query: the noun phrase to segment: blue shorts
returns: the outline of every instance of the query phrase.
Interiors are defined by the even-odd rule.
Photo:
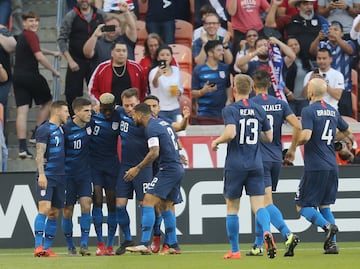
[[[245,186],[246,194],[250,196],[263,195],[265,194],[264,176],[263,169],[258,169],[260,170],[239,171],[228,170],[224,172],[224,188],[223,193],[225,198],[232,199],[241,198],[242,194],[243,187]]]
[[[120,170],[116,186],[116,198],[124,198],[133,199],[133,194],[135,190],[137,200],[142,201],[146,192],[147,187],[149,183],[152,179],[152,166],[144,167],[132,181],[125,181],[124,176],[127,170],[134,166],[122,165],[120,166]]]
[[[271,186],[272,186],[272,191],[276,191],[277,186],[279,179],[280,171],[282,163],[280,162],[273,162],[265,161],[263,162],[264,170],[264,178],[265,188]]]
[[[92,187],[91,178],[90,174],[86,175],[86,174],[77,176],[70,175],[72,176],[66,176],[66,194],[65,205],[75,205],[76,202],[79,198],[84,197],[92,197]]]
[[[300,183],[295,199],[295,203],[300,206],[305,207],[317,207],[321,205],[327,205],[334,204],[336,199],[336,195],[338,190],[338,170],[328,170],[326,171],[305,171]]]
[[[179,193],[180,195],[180,186],[185,172],[183,166],[181,165],[174,166],[165,168],[160,168],[158,172],[149,184],[147,189],[147,193],[154,195],[158,197],[163,200],[173,201],[174,203],[178,203],[180,200]]]
[[[114,158],[112,162],[104,162],[103,164],[93,165],[92,164],[91,170],[91,174],[93,186],[100,186],[105,189],[108,190],[115,190],[119,171],[120,164],[118,160]]]
[[[36,188],[37,200],[40,201],[50,201],[52,207],[59,208],[59,209],[64,207],[65,197],[65,185],[64,176],[47,176],[47,186],[46,190],[42,189],[38,186],[38,182],[36,180]]]

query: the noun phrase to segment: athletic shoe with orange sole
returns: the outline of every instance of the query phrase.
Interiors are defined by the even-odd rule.
[[[276,257],[277,250],[276,247],[272,234],[269,232],[265,232],[264,235],[264,244],[267,252],[267,256],[272,259]]]
[[[103,242],[99,242],[97,243],[96,256],[104,256],[105,254],[105,246]]]
[[[242,257],[241,258],[241,253],[240,251],[234,252],[229,251],[229,252],[222,257],[225,259],[241,259]]]
[[[108,246],[105,251],[105,255],[108,256],[114,256],[115,254],[114,250],[113,252],[113,247],[112,246]]]
[[[160,235],[154,235],[152,241],[151,247],[152,253],[158,253],[160,251],[160,247],[161,237]]]
[[[39,246],[36,248],[35,247],[34,253],[34,257],[40,257],[44,255],[43,245],[42,247],[41,245]]]
[[[46,250],[44,250],[44,255],[42,256],[47,257],[58,257],[58,254],[54,253],[50,248]]]

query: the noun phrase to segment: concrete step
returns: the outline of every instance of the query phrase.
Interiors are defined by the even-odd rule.
[[[13,147],[8,147],[9,152],[8,163],[8,172],[29,171],[35,171],[37,170],[36,163],[35,159],[20,159],[18,156],[19,150],[18,152],[18,147],[12,146]],[[29,144],[28,148],[31,153],[35,155],[35,147],[30,145]]]
[[[33,11],[39,14],[41,16],[39,17],[46,16],[57,15],[57,9],[58,1],[56,0],[25,0],[27,1],[23,1],[23,10],[24,12],[29,11]]]

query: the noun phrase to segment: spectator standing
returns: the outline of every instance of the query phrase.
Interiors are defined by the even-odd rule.
[[[354,136],[352,135],[348,135],[350,136],[345,137],[340,141],[335,142],[335,148],[337,161],[338,165],[339,165],[360,164],[360,150],[358,147],[354,148]]]
[[[314,78],[308,82],[308,94],[311,104],[303,109],[302,114],[302,129],[297,145],[304,145],[304,174],[301,180],[295,199],[298,212],[309,221],[325,231],[324,254],[338,254],[338,248],[336,242],[336,235],[338,228],[335,224],[335,219],[330,207],[330,205],[335,203],[338,186],[338,167],[336,160],[334,149],[334,138],[339,139],[350,134],[349,126],[341,117],[339,113],[329,104],[324,99],[328,87],[325,81],[320,78]]]
[[[203,6],[208,5],[212,7],[220,18],[221,22],[221,27],[225,28],[223,29],[228,29],[229,14],[228,13],[226,9],[226,0],[196,0],[194,4],[194,9],[195,23],[194,28],[200,27],[203,23],[203,18],[200,11]]]
[[[51,106],[49,120],[40,126],[36,132],[36,151],[37,173],[36,194],[38,202],[38,213],[35,219],[34,227],[35,241],[34,257],[39,257],[43,256],[48,257],[58,257],[51,249],[52,243],[57,231],[57,220],[59,216],[60,210],[64,206],[65,198],[65,144],[63,131],[61,125],[67,122],[69,115],[68,106],[66,102],[62,101],[55,101]]]
[[[256,222],[260,224],[263,234],[268,258],[274,258],[277,252],[273,237],[270,231],[270,217],[268,212],[264,207],[264,197],[265,189],[263,177],[264,175],[261,153],[260,137],[267,142],[271,142],[273,137],[272,130],[265,113],[261,106],[256,104],[248,99],[253,85],[252,79],[248,75],[239,74],[234,77],[234,92],[235,102],[224,108],[223,113],[225,128],[221,135],[211,142],[211,148],[216,152],[219,144],[226,143],[228,144],[224,170],[224,196],[227,208],[226,223],[227,233],[231,247],[230,251],[224,255],[224,259],[241,259],[239,243],[239,220],[238,215],[243,188],[246,187],[246,192],[250,197],[251,207],[256,219]],[[254,128],[248,128],[248,126],[254,126]]]
[[[196,39],[193,43],[192,48],[192,54],[195,64],[198,65],[205,63],[206,59],[206,53],[204,49],[206,43],[210,40],[218,40],[222,42],[224,50],[224,56],[222,61],[227,64],[232,64],[233,58],[231,51],[232,45],[231,47],[230,36],[231,36],[229,32],[223,37],[217,35],[217,32],[220,26],[219,17],[215,13],[211,13],[206,15],[204,19],[204,30],[201,34],[200,38]]]
[[[192,76],[192,97],[197,99],[197,116],[196,118],[197,124],[223,124],[221,113],[225,105],[232,102],[232,96],[230,92],[230,78],[229,65],[222,62],[224,57],[224,50],[221,41],[217,40],[209,40],[204,47],[207,59],[205,63],[201,65],[197,65],[194,70]]]
[[[157,33],[161,37],[165,44],[175,44],[175,25],[176,9],[175,0],[162,1],[154,0],[139,0],[148,4],[148,9],[145,20],[147,33]]]
[[[11,0],[0,0],[0,25],[7,26],[9,22],[9,20],[11,13]]]
[[[352,81],[351,76],[352,68],[352,61],[354,53],[356,50],[355,45],[352,40],[344,40],[344,36],[342,24],[337,21],[332,21],[327,35],[327,40],[325,41],[326,37],[323,31],[320,31],[319,35],[312,43],[310,47],[310,52],[315,55],[319,48],[326,48],[331,51],[332,58],[331,67],[336,70],[342,73],[344,77],[344,90],[338,103],[338,110],[341,115],[346,116],[353,117],[352,104]]]
[[[120,30],[121,28],[121,24],[120,20],[116,17],[107,17],[105,20],[105,25],[103,24],[98,25],[98,26],[94,32],[84,45],[83,52],[86,58],[91,59],[92,71],[101,63],[111,58],[111,48],[114,43],[119,42],[123,42],[127,45],[128,57],[131,60],[135,60],[134,51],[137,39],[136,23],[133,17],[129,13],[127,5],[124,3],[120,6],[123,11],[125,22],[128,25],[124,34],[121,34]],[[103,31],[108,27],[112,27],[115,26],[115,30],[114,28],[113,31]]]
[[[65,81],[65,94],[68,104],[72,104],[72,102],[75,98],[83,95],[84,85],[84,79],[88,82],[91,75],[91,70],[90,61],[83,55],[83,47],[86,41],[88,40],[99,24],[104,24],[105,13],[90,5],[91,0],[77,0],[77,6],[66,14],[62,22],[57,42],[61,51],[64,55],[68,64]],[[70,109],[70,114],[73,114],[71,107]]]
[[[34,99],[36,104],[41,106],[37,117],[35,130],[32,136],[33,141],[34,135],[38,126],[48,119],[52,96],[46,79],[40,74],[38,64],[41,63],[44,67],[52,72],[53,76],[60,76],[60,73],[52,66],[43,53],[55,56],[59,56],[59,52],[52,51],[41,49],[38,37],[36,34],[39,26],[39,16],[33,12],[23,13],[23,24],[24,28],[23,32],[18,38],[16,49],[16,55],[13,78],[13,83],[15,98],[17,109],[16,124],[17,136],[19,140],[19,158],[32,158],[33,156],[28,150],[26,141],[27,133],[27,121],[28,113]]]
[[[172,60],[173,58],[172,53],[172,49],[167,45],[162,45],[156,51],[154,60],[153,64],[154,68],[150,71],[149,75],[149,79],[150,93],[158,97],[161,103],[161,109],[159,113],[159,117],[164,120],[168,121],[170,123],[180,121],[179,118],[181,118],[180,105],[178,99],[180,95],[184,92],[181,79],[180,69],[176,66],[171,65]]]
[[[239,59],[247,54],[252,53],[254,53],[256,50],[255,44],[257,39],[259,38],[259,36],[256,30],[253,30],[251,29],[246,32],[246,38],[240,41],[240,49],[236,54],[236,55],[234,63],[234,71],[238,73],[241,73],[241,70],[237,67],[236,63]],[[256,56],[251,59],[251,61],[259,60],[258,59],[258,57]]]
[[[123,42],[115,42],[111,48],[111,60],[108,60],[98,65],[92,75],[88,86],[89,90],[89,94],[96,103],[99,103],[100,96],[104,93],[112,93],[115,97],[115,104],[121,105],[121,93],[128,88],[138,88],[140,100],[142,100],[146,93],[146,81],[141,66],[137,63],[128,59],[127,45]]]

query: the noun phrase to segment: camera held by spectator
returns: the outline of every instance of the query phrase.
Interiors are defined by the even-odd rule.
[[[337,162],[339,165],[356,164],[360,164],[360,149],[358,148],[353,148],[354,142],[354,138],[353,136],[349,136],[340,141],[335,141],[334,146],[336,153]]]

